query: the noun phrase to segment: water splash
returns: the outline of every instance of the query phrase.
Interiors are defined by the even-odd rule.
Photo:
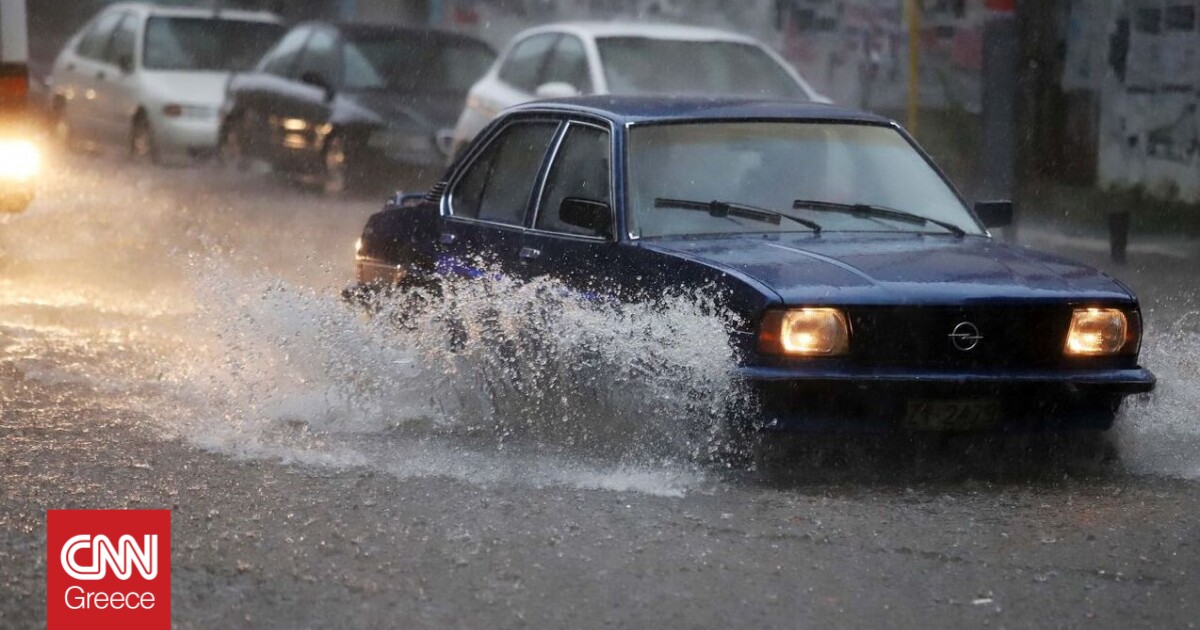
[[[1149,334],[1144,342],[1141,362],[1154,370],[1159,380],[1156,391],[1151,394],[1129,399],[1118,423],[1118,437],[1126,466],[1133,472],[1148,474],[1162,474],[1200,480],[1200,405],[1200,322],[1200,312],[1193,311],[1185,314],[1162,332]]]
[[[441,474],[483,482],[504,479],[601,487],[655,489],[670,494],[699,477],[701,465],[730,447],[725,412],[741,398],[732,373],[735,352],[728,342],[730,321],[706,292],[679,293],[642,304],[623,305],[581,297],[549,279],[522,282],[493,275],[490,280],[448,280],[439,297],[428,294],[378,298],[365,310],[321,292],[261,276],[246,276],[219,262],[206,260],[195,280],[197,310],[189,323],[188,341],[168,352],[175,398],[182,402],[173,427],[190,438],[222,451],[306,460],[330,458],[355,466],[367,461],[400,475]]]

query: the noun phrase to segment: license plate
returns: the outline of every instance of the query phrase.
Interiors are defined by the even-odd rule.
[[[999,423],[1001,418],[1001,404],[996,400],[918,400],[909,402],[904,423],[909,429],[931,431],[945,430],[954,431],[981,430],[993,427]]]

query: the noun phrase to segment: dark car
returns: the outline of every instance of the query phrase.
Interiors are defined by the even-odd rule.
[[[488,68],[496,55],[485,43],[466,36],[429,29],[351,24],[307,23],[297,26],[266,54],[253,71],[235,76],[228,87],[221,131],[222,159],[235,163],[245,158],[265,159],[276,169],[319,184],[331,193],[380,177],[427,183],[441,173],[446,161],[438,134],[448,137],[468,89]]]
[[[1153,390],[1156,378],[1138,363],[1141,335],[1140,304],[1127,287],[1100,272],[1057,257],[997,242],[986,230],[1012,221],[1012,203],[992,202],[969,207],[929,158],[895,122],[873,115],[813,104],[727,100],[588,97],[525,105],[510,110],[488,128],[436,186],[420,200],[396,199],[367,222],[356,259],[360,290],[387,285],[437,282],[440,274],[480,275],[478,260],[494,260],[506,274],[526,277],[550,274],[577,291],[635,301],[679,287],[701,287],[720,296],[741,325],[732,332],[740,358],[739,372],[756,396],[760,419],[769,426],[823,431],[1108,429],[1125,395]]]

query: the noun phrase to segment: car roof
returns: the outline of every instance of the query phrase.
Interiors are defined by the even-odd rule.
[[[661,122],[680,122],[690,120],[772,120],[840,122],[883,125],[895,125],[894,120],[871,113],[830,105],[794,100],[768,100],[741,97],[669,96],[592,96],[536,101],[508,109],[510,113],[546,111],[582,114],[607,119],[619,125]]]
[[[592,22],[580,21],[549,24],[525,30],[518,37],[524,36],[540,32],[566,32],[587,38],[622,37],[634,37],[656,39],[699,41],[722,41],[752,43],[759,43],[754,38],[718,29],[666,23],[647,23],[614,21],[606,22]]]
[[[465,34],[437,28],[397,24],[382,24],[359,22],[327,21],[316,20],[304,23],[307,25],[323,25],[337,29],[349,38],[368,36],[393,36],[400,37],[416,35],[473,42],[487,45],[483,41],[475,37]]]
[[[275,14],[265,11],[255,11],[228,9],[220,9],[180,6],[164,6],[151,3],[117,3],[106,8],[104,12],[119,11],[130,11],[148,16],[205,18],[276,23],[281,23],[281,19]]]

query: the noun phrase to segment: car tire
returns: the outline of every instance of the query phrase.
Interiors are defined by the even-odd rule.
[[[240,172],[246,169],[249,165],[249,159],[246,153],[244,135],[244,121],[239,118],[228,121],[222,129],[217,152],[217,161],[219,165],[227,169]]]
[[[347,143],[343,136],[335,134],[328,137],[321,155],[321,165],[320,184],[322,192],[327,195],[339,195],[347,192],[350,186],[349,152]]]
[[[75,149],[75,139],[73,131],[66,115],[66,103],[61,101],[56,103],[52,111],[51,122],[51,134],[58,146],[70,150]]]
[[[150,123],[144,115],[138,115],[132,122],[129,143],[129,157],[136,162],[145,162],[157,164],[160,157],[158,149]]]

